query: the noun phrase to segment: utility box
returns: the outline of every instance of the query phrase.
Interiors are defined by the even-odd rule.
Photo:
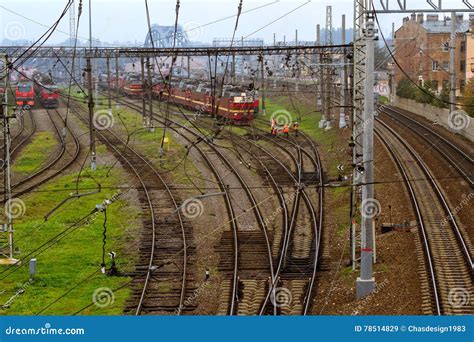
[[[36,275],[37,269],[37,259],[35,258],[31,259],[30,258],[29,265],[29,270],[30,276],[32,279]]]

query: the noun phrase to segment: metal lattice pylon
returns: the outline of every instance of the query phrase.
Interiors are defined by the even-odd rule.
[[[353,96],[352,133],[353,154],[352,158],[353,168],[353,185],[362,183],[362,174],[359,170],[362,165],[362,146],[363,120],[365,85],[365,71],[366,45],[364,36],[365,14],[367,7],[367,0],[354,0],[354,28],[353,32],[354,52],[353,89]],[[352,192],[351,238],[352,242],[352,265],[354,270],[357,267],[360,256],[360,223],[358,222],[359,214],[359,207],[361,199],[361,186],[354,186]]]

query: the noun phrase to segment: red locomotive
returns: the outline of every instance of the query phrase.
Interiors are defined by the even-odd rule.
[[[44,108],[57,108],[57,107],[59,103],[59,91],[57,86],[55,85],[43,85],[39,83],[36,83],[36,94],[41,104],[42,104]]]
[[[121,88],[123,93],[128,96],[133,97],[141,97],[143,93],[143,89],[142,80],[141,80],[139,75],[134,73],[130,73],[125,75],[122,79],[121,81],[119,78],[119,85]]]
[[[34,106],[35,102],[35,94],[33,84],[33,82],[21,80],[18,84],[15,91],[16,105],[21,106],[27,105],[32,106]]]

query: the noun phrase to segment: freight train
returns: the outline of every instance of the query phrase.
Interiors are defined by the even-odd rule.
[[[231,123],[244,125],[250,123],[258,112],[259,106],[259,97],[257,91],[251,91],[242,87],[231,85],[225,85],[222,98],[213,94],[212,89],[209,83],[203,81],[189,80],[184,79],[173,81],[167,86],[163,81],[155,79],[152,88],[152,94],[153,98],[163,101],[171,100],[171,102],[188,109],[195,110],[202,114],[210,114],[214,113],[225,121]],[[118,82],[119,91],[127,96],[134,97],[141,97],[143,94],[143,87],[138,74],[126,74],[116,82],[115,78],[111,78],[109,86],[114,90]]]

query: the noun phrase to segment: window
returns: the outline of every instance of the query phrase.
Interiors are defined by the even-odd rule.
[[[466,61],[462,60],[460,63],[460,72],[465,72],[466,70]]]
[[[438,71],[439,69],[439,65],[438,61],[432,61],[432,71]]]
[[[27,83],[20,83],[18,86],[18,90],[21,92],[29,92],[31,89],[31,84]]]
[[[460,50],[461,52],[465,52],[466,50],[466,42],[464,41],[462,41],[460,46]]]
[[[449,89],[450,87],[449,81],[447,80],[443,80],[443,88],[445,89]]]
[[[449,62],[447,61],[443,61],[443,67],[442,65],[443,70],[448,71],[449,71]]]
[[[465,80],[460,80],[459,84],[460,88],[460,91],[463,92],[464,92],[465,84]]]
[[[438,81],[436,80],[432,80],[431,82],[431,86],[432,90],[437,91],[438,91]]]

